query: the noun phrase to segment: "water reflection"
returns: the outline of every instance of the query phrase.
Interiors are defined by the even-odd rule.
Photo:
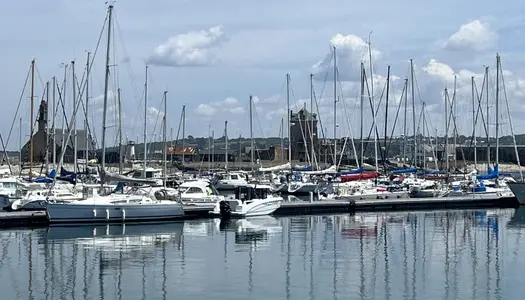
[[[521,238],[525,225],[525,207],[515,210],[453,211],[344,215],[280,218],[267,217],[236,220],[221,224],[219,220],[203,220],[180,223],[67,227],[54,227],[32,230],[0,231],[0,285],[5,299],[210,299],[376,299],[518,299],[521,275],[525,260],[520,254]]]

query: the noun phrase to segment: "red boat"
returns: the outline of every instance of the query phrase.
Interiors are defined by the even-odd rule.
[[[341,182],[345,182],[363,180],[372,179],[376,178],[380,176],[379,172],[365,172],[367,173],[351,174],[340,175]]]

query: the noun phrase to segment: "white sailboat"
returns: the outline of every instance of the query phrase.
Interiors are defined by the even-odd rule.
[[[83,200],[63,204],[55,203],[49,203],[47,206],[47,217],[51,223],[66,222],[119,222],[174,219],[184,216],[184,211],[181,203],[174,201],[158,200],[152,195],[138,193],[134,194],[120,194],[99,195],[93,192],[93,196]],[[109,63],[110,55],[112,15],[113,5],[110,5],[108,9],[108,35],[107,44],[104,95],[104,103],[102,133],[102,162],[101,166],[102,174],[105,175],[105,154],[106,116],[107,108],[110,65]],[[64,155],[62,152],[60,165],[62,164]],[[75,114],[74,114],[71,122],[75,122]],[[72,134],[70,130],[68,137]],[[102,187],[99,191],[103,191]]]

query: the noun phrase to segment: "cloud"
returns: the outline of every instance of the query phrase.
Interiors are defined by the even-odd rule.
[[[204,66],[216,63],[218,59],[215,54],[216,48],[226,41],[222,26],[215,26],[206,30],[192,31],[182,34],[175,35],[162,44],[158,45],[154,50],[149,59],[149,63],[153,65],[174,67],[195,66]]]
[[[154,107],[148,107],[146,113],[147,111],[147,118],[150,119],[158,119],[163,118],[164,114],[164,112],[163,112],[158,109]]]
[[[195,112],[196,114],[201,116],[210,117],[214,115],[217,111],[217,110],[214,106],[207,104],[200,104],[196,107]]]
[[[331,46],[336,48],[336,53],[338,73],[339,80],[344,81],[354,81],[359,80],[360,74],[359,70],[361,62],[365,62],[369,61],[369,47],[368,43],[358,36],[352,34],[344,35],[339,33],[331,38],[330,43]],[[333,80],[333,53],[328,53],[325,58],[312,66],[312,72],[315,76],[313,77],[318,80],[323,80],[328,72],[328,80]],[[381,58],[382,54],[378,49],[371,48],[372,60],[377,60]]]
[[[493,46],[498,38],[498,34],[495,31],[491,29],[490,24],[481,22],[481,21],[477,19],[471,22],[461,25],[458,31],[450,36],[443,46],[444,49],[458,51],[481,51],[489,49]]]
[[[216,102],[213,103],[214,106],[219,107],[223,106],[230,107],[238,105],[238,101],[236,98],[232,97],[228,97],[224,99],[224,100]]]
[[[95,105],[98,106],[98,105],[103,106],[104,94],[100,94],[102,95],[99,95],[90,99],[90,102]],[[117,95],[112,90],[108,90],[108,101],[113,100],[115,99]]]

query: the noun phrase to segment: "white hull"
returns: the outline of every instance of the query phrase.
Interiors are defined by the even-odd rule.
[[[211,213],[215,215],[221,215],[220,207],[220,203],[223,201],[227,202],[230,206],[231,210],[231,217],[249,217],[269,215],[273,213],[281,206],[281,202],[283,201],[283,197],[270,197],[265,199],[256,199],[243,202],[241,200],[231,199],[223,200],[216,203],[214,209]]]
[[[216,182],[215,188],[218,190],[233,190],[239,187],[249,186],[249,184],[244,184],[230,183],[218,182],[217,184]]]
[[[337,197],[337,199],[348,200],[366,200],[387,199],[404,199],[409,198],[409,196],[407,192],[401,191],[399,192],[388,192],[366,193],[360,194],[346,195],[342,195]]]
[[[174,219],[179,218],[184,216],[183,206],[179,203],[173,202],[168,204],[144,204],[130,203],[108,204],[78,204],[74,203],[64,204],[47,203],[47,215],[50,222],[55,223],[94,222],[107,222],[148,221]]]
[[[313,193],[317,191],[318,186],[317,184],[309,183],[295,182],[293,182],[288,184],[288,193],[293,194],[306,194]]]

